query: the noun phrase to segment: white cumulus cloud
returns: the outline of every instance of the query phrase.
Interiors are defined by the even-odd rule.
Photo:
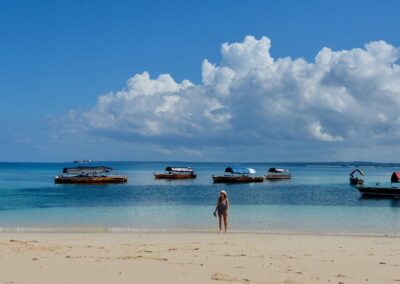
[[[327,47],[322,48],[313,61],[309,62],[302,58],[274,58],[270,55],[271,41],[266,36],[259,39],[247,35],[242,42],[221,44],[221,62],[213,63],[205,59],[202,64],[202,84],[194,84],[187,80],[176,82],[168,73],[152,78],[148,72],[134,75],[122,90],[100,96],[95,106],[91,109],[73,114],[72,119],[80,122],[80,130],[134,143],[152,143],[167,148],[172,145],[187,151],[206,151],[211,149],[214,154],[232,149],[237,153],[246,153],[250,144],[263,154],[263,158],[274,152],[274,147],[286,147],[287,160],[291,158],[290,150],[299,158],[298,149],[311,149],[303,152],[306,157],[316,148],[318,155],[325,149],[331,154],[329,158],[346,159],[365,159],[356,155],[358,146],[377,148],[389,144],[394,146],[399,137],[400,119],[400,49],[382,41],[371,42],[360,48],[334,51]],[[349,146],[354,148],[354,157],[349,157]]]

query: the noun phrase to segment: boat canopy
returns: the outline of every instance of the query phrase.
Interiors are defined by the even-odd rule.
[[[391,177],[391,182],[399,182],[400,180],[400,172],[393,172],[392,176]]]
[[[279,173],[290,172],[286,169],[280,168],[270,168],[268,171],[268,172],[273,173]]]
[[[166,166],[165,171],[169,172],[184,173],[194,173],[194,169],[190,167],[167,167]]]
[[[113,168],[109,167],[102,166],[98,166],[86,167],[80,166],[78,167],[64,168],[63,171],[64,174],[78,174],[90,172],[109,172],[113,170]]]
[[[363,171],[359,169],[354,169],[350,174],[351,177],[353,177],[353,176],[357,171],[360,175],[364,176],[365,175]]]
[[[239,174],[245,175],[246,174],[255,174],[256,172],[256,170],[252,168],[239,168],[227,167],[225,170],[226,173]]]

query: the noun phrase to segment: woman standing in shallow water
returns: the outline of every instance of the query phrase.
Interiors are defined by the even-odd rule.
[[[224,231],[227,232],[227,223],[229,206],[229,202],[226,191],[222,190],[220,193],[216,207],[215,211],[214,212],[214,216],[216,216],[216,212],[218,212],[219,224],[219,229],[221,233],[222,231],[222,218],[224,222]]]

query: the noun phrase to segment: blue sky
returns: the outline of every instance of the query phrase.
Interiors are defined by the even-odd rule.
[[[395,1],[209,1],[0,1],[0,99],[0,161],[60,161],[78,159],[136,160],[258,160],[267,161],[332,160],[361,160],[392,161],[396,159],[392,153],[396,146],[397,109],[385,111],[385,103],[392,106],[400,94],[393,86],[399,81],[397,49],[400,45],[398,33],[400,3]],[[310,65],[325,46],[335,52],[365,49],[365,44],[382,41],[393,47],[394,59],[378,63],[389,67],[386,77],[379,79],[377,74],[354,78],[352,73],[328,86],[324,83],[311,83],[319,90],[312,101],[334,101],[340,96],[340,102],[330,103],[320,108],[308,105],[303,107],[301,117],[292,117],[287,113],[296,112],[284,102],[297,100],[294,93],[308,96],[309,76],[320,77],[294,60],[301,57]],[[242,68],[254,75],[259,62],[270,57],[256,57],[257,50],[268,53],[274,61],[290,56],[290,72],[303,68],[302,75],[274,89],[263,80],[253,86],[255,78],[242,72]],[[158,86],[165,91],[150,92],[151,101],[147,99],[145,108],[135,108],[141,101],[136,98],[137,85],[155,83],[143,77],[136,77],[134,86],[127,84],[127,80],[146,71],[157,85],[159,74],[169,74],[173,83],[164,81]],[[363,70],[377,66],[354,59],[364,56],[353,51],[352,64],[344,55],[334,54],[325,78],[339,78],[332,70],[344,74],[356,65]],[[359,89],[365,93],[372,89],[378,93],[388,92],[387,97],[372,94],[357,115],[340,105],[359,100]],[[269,126],[278,122],[257,113],[277,111],[274,102],[279,102],[283,124],[279,129]],[[196,96],[197,107],[207,110],[200,112],[178,101],[180,96],[189,96]],[[364,55],[378,58],[387,48],[381,45]],[[106,110],[99,110],[99,98],[111,92]],[[360,113],[372,112],[383,115],[376,121],[370,121]],[[288,75],[262,72],[256,78],[273,76],[285,80]],[[112,114],[114,121],[99,126],[99,118]],[[188,122],[185,126],[176,121],[163,125],[172,115]],[[129,101],[119,102],[117,93],[125,90]],[[345,126],[349,119],[359,119],[362,131],[355,125]],[[238,43],[247,55],[235,53],[233,43]],[[265,109],[256,109],[247,101],[258,105],[270,103]],[[244,66],[242,60],[256,59],[252,66]],[[224,58],[221,47],[223,43],[230,43]],[[134,105],[128,109],[116,109],[116,104]],[[249,93],[257,94],[257,98],[241,97]],[[179,84],[187,79],[193,87]],[[166,110],[167,101],[176,107]],[[371,80],[378,83],[372,87],[368,85]],[[243,82],[239,87],[231,82]],[[249,35],[255,40],[244,40]],[[390,111],[393,117],[384,117]],[[206,82],[205,75],[213,78]],[[304,126],[302,132],[294,131]],[[341,95],[344,87],[348,92]],[[328,97],[319,97],[324,92]],[[346,65],[344,71],[338,67]]]

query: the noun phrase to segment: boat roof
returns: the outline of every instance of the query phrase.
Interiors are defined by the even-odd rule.
[[[359,169],[356,169],[352,170],[352,172],[348,175],[352,176],[357,172],[363,176],[365,175],[363,171]]]
[[[241,168],[231,167],[227,167],[225,170],[226,173],[239,174],[255,174],[256,172],[256,170],[252,168]]]
[[[193,173],[194,171],[194,169],[190,167],[167,167],[166,166],[165,171],[171,172],[188,173]]]
[[[268,171],[268,172],[277,173],[289,172],[289,171],[288,169],[280,168],[270,168]]]
[[[113,168],[104,166],[81,166],[77,167],[73,167],[65,168],[63,169],[63,173],[72,174],[78,174],[84,172],[109,172],[113,170]]]

